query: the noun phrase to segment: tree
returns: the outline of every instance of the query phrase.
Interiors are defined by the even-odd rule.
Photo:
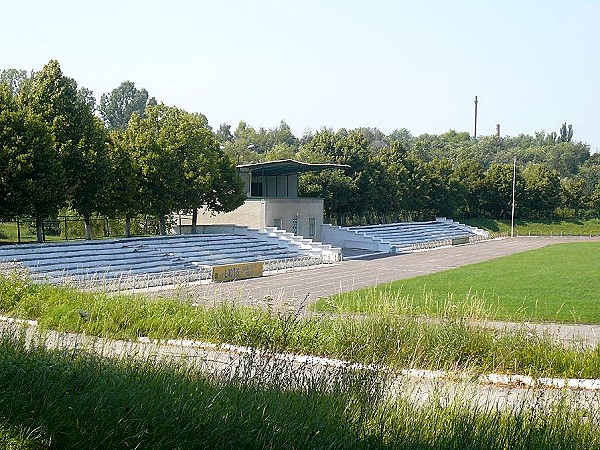
[[[43,242],[43,219],[57,212],[66,199],[64,170],[59,160],[50,129],[42,119],[27,108],[22,108],[12,97],[6,88],[0,87],[0,214],[6,218],[12,215],[30,215],[35,218],[37,241]]]
[[[457,180],[461,193],[460,198],[462,204],[459,203],[457,213],[466,215],[470,218],[477,217],[481,210],[484,194],[485,196],[485,169],[482,163],[476,160],[468,160],[461,163],[455,169],[452,177]]]
[[[569,209],[573,209],[575,218],[578,218],[580,210],[584,208],[587,200],[589,196],[586,192],[586,180],[580,176],[576,176],[571,178],[565,178],[560,180],[561,188],[561,207]]]
[[[280,160],[289,159],[295,159],[295,148],[285,143],[279,143],[274,145],[271,149],[266,152],[265,156],[265,160],[268,161]]]
[[[217,140],[223,144],[223,143],[230,142],[233,140],[233,135],[231,132],[231,125],[224,123],[222,123],[219,127],[219,128],[215,133]]]
[[[64,76],[57,61],[50,61],[42,70],[34,75],[29,89],[21,94],[23,101],[48,124],[52,133],[59,156],[66,175],[67,187],[67,197],[71,207],[81,214],[84,218],[87,239],[91,239],[90,217],[93,213],[105,211],[109,205],[107,186],[111,176],[108,155],[107,137],[103,126],[90,107],[88,90],[78,90],[76,81]]]
[[[558,142],[571,142],[573,135],[573,129],[571,124],[570,123],[567,127],[567,123],[566,122],[561,125],[559,132],[559,134],[557,138]]]
[[[140,189],[143,209],[156,215],[159,220],[160,234],[166,234],[166,216],[174,211],[191,211],[194,219],[197,208],[204,205],[215,211],[230,211],[242,204],[245,198],[242,181],[237,174],[234,164],[219,148],[219,143],[212,132],[207,126],[205,117],[200,114],[191,114],[174,107],[161,105],[147,107],[142,117],[136,113],[132,116],[126,131],[123,136],[123,145],[140,167]]]
[[[522,204],[523,209],[530,217],[541,218],[548,218],[552,216],[555,210],[560,204],[561,199],[560,196],[561,190],[559,177],[557,172],[546,165],[542,164],[538,165],[530,164],[524,169],[522,173],[524,181],[524,198]]]
[[[22,90],[26,84],[30,81],[30,78],[25,70],[11,69],[5,69],[0,72],[0,85],[4,85],[9,91],[11,95],[16,96],[20,90]]]
[[[100,114],[109,129],[125,130],[133,113],[137,113],[142,116],[146,107],[149,102],[149,95],[146,89],[137,89],[132,81],[127,80],[123,82],[109,94],[102,94],[100,101]]]
[[[115,130],[110,133],[111,144],[109,147],[109,158],[111,163],[112,181],[110,188],[110,212],[113,214],[125,214],[125,237],[131,237],[131,218],[137,213],[141,212],[143,202],[141,196],[141,169],[135,156],[129,150],[124,142],[123,134]]]
[[[317,173],[310,173],[302,174],[299,178],[299,195],[307,197],[318,197],[324,199],[324,212],[327,219],[338,224],[344,224],[347,216],[352,209],[352,198],[354,194],[354,185],[353,178],[343,170],[328,170]],[[342,156],[342,149],[343,145],[340,141],[345,137],[328,129],[322,129],[313,136],[311,140],[300,148],[298,156],[301,161],[312,163],[339,163]]]
[[[508,218],[512,205],[513,164],[499,164],[493,163],[487,170],[485,174],[485,195],[483,199],[483,203],[484,211],[493,218]],[[519,169],[517,166],[515,194],[515,204],[520,206],[524,199],[523,193],[524,181]]]
[[[377,192],[377,200],[375,204],[375,211],[381,219],[380,222],[387,222],[386,217],[393,217],[397,218],[407,210],[407,200],[409,195],[408,188],[408,184],[409,174],[406,165],[406,159],[408,155],[408,150],[400,141],[396,140],[388,147],[382,148],[375,157],[377,166],[376,171],[379,175],[379,181],[376,186]]]
[[[453,216],[459,205],[463,204],[463,200],[461,196],[458,180],[453,177],[453,168],[451,162],[446,159],[434,159],[425,165],[425,173],[427,176],[426,202],[427,206],[426,210],[429,210],[431,215],[448,217]]]
[[[184,151],[181,156],[183,161],[185,182],[185,191],[181,209],[187,212],[192,211],[192,233],[196,232],[197,214],[199,206],[205,206],[210,210],[217,212],[229,212],[240,206],[246,199],[243,183],[237,172],[234,162],[224,154],[217,139],[207,126],[204,116],[196,114],[182,113],[178,126],[182,138],[179,144]]]
[[[227,141],[222,142],[224,152],[232,158],[237,164],[258,162],[262,160],[262,155],[259,154],[264,152],[265,149],[259,147],[259,135],[254,128],[250,126],[244,121],[240,121],[236,129],[233,134],[233,138]]]

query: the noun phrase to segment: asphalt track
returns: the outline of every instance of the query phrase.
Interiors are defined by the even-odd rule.
[[[589,242],[600,242],[600,238],[578,237],[549,238],[537,237],[519,237],[489,240],[461,246],[445,247],[424,251],[383,257],[351,260],[331,265],[280,273],[271,274],[258,278],[222,283],[201,284],[178,289],[178,294],[182,297],[201,303],[212,304],[224,301],[267,308],[277,311],[289,310],[303,312],[309,304],[314,302],[319,298],[378,284],[446,270],[559,243],[580,241]],[[544,324],[531,326],[539,331],[548,331],[558,339],[564,341],[581,340],[593,346],[600,342],[600,325],[571,325]],[[523,326],[523,325],[500,322],[487,324],[499,327]]]
[[[563,242],[584,241],[593,241],[600,242],[600,238],[504,238],[463,245],[389,256],[350,260],[336,264],[267,275],[259,278],[228,282],[197,285],[186,289],[193,291],[195,297],[207,300],[222,300],[226,299],[244,303],[268,302],[276,309],[283,307],[302,308],[322,297],[388,282],[438,272]]]

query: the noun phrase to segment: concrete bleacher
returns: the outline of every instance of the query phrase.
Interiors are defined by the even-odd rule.
[[[457,242],[468,242],[474,240],[486,239],[489,235],[485,231],[444,218],[438,218],[434,221],[418,222],[404,222],[388,224],[342,227],[325,226],[322,231],[323,241],[347,249],[359,249],[366,250],[376,253],[401,253],[447,245]]]
[[[10,265],[26,269],[33,280],[50,282],[55,284],[66,283],[80,285],[138,277],[147,281],[146,286],[159,283],[150,283],[151,279],[171,279],[176,273],[189,281],[196,281],[210,278],[212,266],[249,262],[275,263],[276,268],[287,267],[281,263],[301,261],[304,265],[332,262],[316,254],[315,248],[298,245],[265,232],[259,233],[246,227],[236,227],[229,233],[219,233],[102,240],[77,242],[9,245],[0,248],[0,262],[6,267]]]

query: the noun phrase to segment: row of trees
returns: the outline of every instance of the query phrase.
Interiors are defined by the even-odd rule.
[[[398,129],[387,135],[373,128],[342,129],[338,131],[323,129],[315,133],[307,132],[299,139],[295,138],[285,121],[273,129],[256,129],[241,121],[236,130],[225,124],[216,131],[227,153],[242,163],[288,158],[294,158],[309,162],[330,162],[351,165],[349,170],[302,175],[300,182],[301,195],[324,197],[327,219],[340,224],[355,219],[368,222],[387,220],[428,218],[438,215],[453,217],[506,217],[510,211],[512,200],[513,160],[517,160],[516,187],[517,213],[522,218],[550,218],[567,215],[578,217],[583,215],[596,216],[600,213],[600,155],[591,155],[588,144],[573,141],[573,127],[564,123],[557,132],[540,132],[532,136],[523,134],[516,137],[485,136],[474,140],[469,134],[452,131],[439,135],[412,136],[407,129]]]
[[[299,188],[301,195],[324,197],[327,219],[333,222],[420,219],[441,215],[452,217],[506,217],[510,210],[514,157],[518,163],[516,178],[517,214],[523,218],[550,218],[560,211],[574,215],[597,215],[600,211],[600,157],[590,154],[589,146],[573,140],[573,127],[564,123],[557,132],[511,137],[485,136],[475,139],[465,132],[414,136],[406,129],[397,129],[387,135],[375,128],[307,131],[298,139],[284,121],[272,129],[256,129],[242,121],[233,132],[231,125],[223,124],[213,133],[205,116],[160,104],[144,90],[128,80],[108,94],[102,95],[98,105],[91,92],[62,74],[58,61],[51,61],[39,72],[30,74],[13,69],[0,72],[0,219],[26,214],[36,217],[40,239],[42,218],[52,216],[65,205],[84,217],[87,231],[92,215],[124,216],[127,220],[140,213],[157,215],[162,233],[165,229],[164,217],[173,211],[193,211],[202,204],[215,211],[231,211],[244,201],[243,189],[234,164],[291,158],[314,163],[330,162],[350,165],[349,169],[302,175]]]
[[[116,107],[111,101],[120,96],[118,89],[101,100],[103,122],[96,114],[95,100],[88,89],[78,87],[76,81],[63,75],[58,62],[50,61],[42,70],[31,75],[15,70],[3,71],[0,85],[0,218],[7,219],[21,214],[36,217],[38,241],[42,240],[42,218],[55,216],[59,208],[67,206],[84,217],[87,238],[91,238],[90,219],[93,214],[124,215],[128,224],[133,215],[141,213],[157,215],[161,232],[165,233],[165,216],[174,211],[194,211],[202,204],[215,211],[231,211],[244,201],[243,187],[232,160],[222,151],[204,116],[159,104],[143,95],[124,100]],[[133,84],[124,87],[128,93],[136,93]],[[111,114],[111,110],[124,112],[121,116]]]

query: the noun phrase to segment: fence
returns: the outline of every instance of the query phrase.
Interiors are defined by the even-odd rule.
[[[64,274],[50,278],[42,276],[33,277],[34,282],[50,282],[57,285],[65,285],[80,289],[109,292],[128,291],[170,286],[186,286],[192,283],[203,282],[211,282],[212,276],[212,266],[198,266],[198,269],[191,269],[168,271],[152,274],[137,274],[126,272],[119,274],[105,274],[92,272],[81,278],[70,276],[65,272]],[[319,265],[325,265],[335,263],[329,259],[316,256],[308,256],[278,260],[268,260],[264,262],[264,271],[266,275],[277,273],[283,271],[291,271]],[[28,276],[28,270],[17,262],[0,262],[0,275],[17,272],[23,276]]]
[[[591,238],[596,237],[600,237],[600,233],[597,232],[595,233],[591,231],[587,232],[580,231],[576,232],[568,231],[570,232],[556,231],[533,230],[528,230],[525,232],[521,232],[517,229],[515,229],[515,236],[518,237],[581,237],[579,238],[587,237]],[[506,233],[509,235],[511,233]]]
[[[81,239],[85,239],[85,224],[83,218],[75,216],[58,216],[58,217],[44,219],[42,223],[43,241],[65,241]],[[13,220],[0,223],[0,242],[18,243],[37,242],[35,218],[19,217]],[[93,239],[125,236],[125,218],[92,217],[89,222]],[[158,235],[158,221],[152,216],[139,216],[131,218],[131,235]]]

